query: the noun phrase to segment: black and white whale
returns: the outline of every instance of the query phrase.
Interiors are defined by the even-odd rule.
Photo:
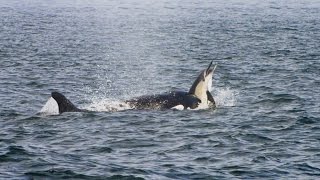
[[[216,107],[214,98],[210,92],[212,85],[212,79],[213,73],[216,67],[212,68],[212,61],[206,69],[202,70],[192,85],[188,92],[180,91],[172,91],[161,94],[154,95],[150,95],[142,96],[125,101],[124,103],[130,107],[130,109],[160,109],[158,110],[167,109],[203,109],[214,108]],[[66,112],[85,112],[89,110],[77,108],[70,100],[68,100],[65,96],[58,92],[52,92],[51,96],[43,108],[41,109],[40,113],[55,114],[60,114]]]

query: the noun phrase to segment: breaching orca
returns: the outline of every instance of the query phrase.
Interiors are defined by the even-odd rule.
[[[143,96],[135,98],[126,101],[124,102],[133,109],[196,109],[200,109],[215,108],[215,102],[213,97],[211,93],[212,79],[213,73],[216,67],[211,68],[213,60],[206,69],[202,71],[192,85],[188,92],[180,91],[171,91],[163,94]],[[64,112],[84,112],[89,110],[80,109],[78,108],[62,94],[58,92],[52,92],[50,98],[40,112],[47,112],[47,106],[57,106],[52,114],[60,114]]]

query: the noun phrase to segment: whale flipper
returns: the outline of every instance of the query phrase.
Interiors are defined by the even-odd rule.
[[[59,108],[59,114],[63,113],[64,112],[79,112],[86,111],[81,109],[80,109],[75,106],[72,102],[65,97],[65,96],[58,92],[53,92],[52,91],[51,96],[57,103]]]
[[[206,92],[207,96],[209,105],[209,107],[214,108],[216,107],[216,104],[214,99],[212,95],[209,91]]]

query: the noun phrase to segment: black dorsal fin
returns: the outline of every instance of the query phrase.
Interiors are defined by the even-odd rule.
[[[63,95],[61,93],[57,92],[52,92],[51,94],[52,98],[54,98],[57,103],[59,108],[59,112],[60,114],[64,112],[78,112],[83,110],[77,108],[74,104]]]

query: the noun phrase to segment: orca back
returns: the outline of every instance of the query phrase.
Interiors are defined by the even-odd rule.
[[[129,103],[133,108],[138,109],[170,109],[178,105],[183,105],[185,109],[189,108],[193,109],[196,108],[201,101],[197,98],[195,96],[191,95],[187,92],[179,91],[172,91],[162,94],[153,95],[147,96],[143,96],[126,101],[126,103]]]

